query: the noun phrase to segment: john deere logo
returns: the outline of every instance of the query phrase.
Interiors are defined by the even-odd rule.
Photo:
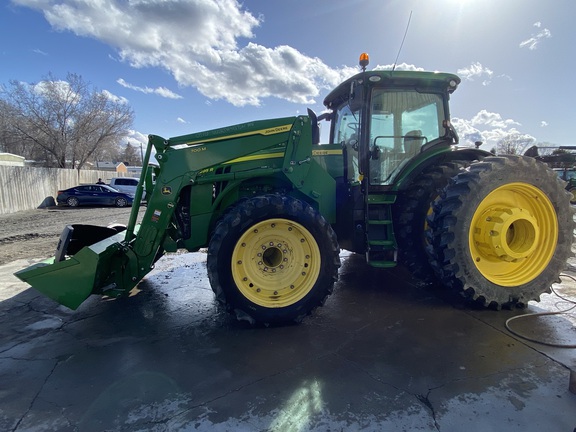
[[[164,186],[161,191],[162,194],[165,195],[169,195],[173,192],[172,191],[171,187],[167,186]]]

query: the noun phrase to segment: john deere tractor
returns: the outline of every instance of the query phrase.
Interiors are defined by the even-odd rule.
[[[484,305],[497,308],[523,304],[537,299],[557,280],[570,254],[574,224],[567,192],[554,172],[533,158],[520,156],[495,156],[475,148],[459,147],[457,134],[450,122],[449,99],[461,81],[455,74],[406,71],[367,71],[368,57],[361,56],[362,71],[340,84],[325,99],[326,113],[257,121],[166,139],[150,134],[144,163],[147,167],[154,148],[159,166],[143,170],[134,202],[140,202],[145,183],[148,203],[143,219],[137,225],[138,207],[134,207],[126,227],[66,226],[53,258],[18,272],[17,276],[51,298],[75,310],[91,293],[114,297],[127,294],[153,267],[155,262],[167,253],[208,247],[207,266],[209,279],[218,301],[240,320],[274,325],[297,322],[324,303],[338,277],[340,249],[365,255],[368,265],[387,269],[401,263],[425,283],[432,283]],[[319,122],[330,122],[330,143],[319,144]]]

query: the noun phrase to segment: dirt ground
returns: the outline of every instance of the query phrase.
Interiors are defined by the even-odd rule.
[[[112,224],[127,224],[130,216],[131,208],[101,207],[81,207],[77,208],[59,207],[54,207],[47,209],[39,209],[0,215],[0,266],[18,259],[35,258],[48,258],[54,255],[58,240],[63,229],[68,224],[85,224],[106,226]],[[145,210],[145,206],[140,208],[139,220]]]

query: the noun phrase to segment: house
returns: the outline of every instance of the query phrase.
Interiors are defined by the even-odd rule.
[[[94,167],[98,170],[105,171],[109,171],[119,173],[128,173],[128,170],[126,165],[122,162],[113,162],[97,161]]]

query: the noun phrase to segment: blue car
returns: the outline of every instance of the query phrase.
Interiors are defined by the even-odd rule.
[[[83,185],[64,190],[58,191],[57,200],[57,205],[67,205],[71,207],[76,207],[80,205],[109,206],[123,207],[132,205],[133,201],[133,195],[121,192],[107,185],[98,185]]]

